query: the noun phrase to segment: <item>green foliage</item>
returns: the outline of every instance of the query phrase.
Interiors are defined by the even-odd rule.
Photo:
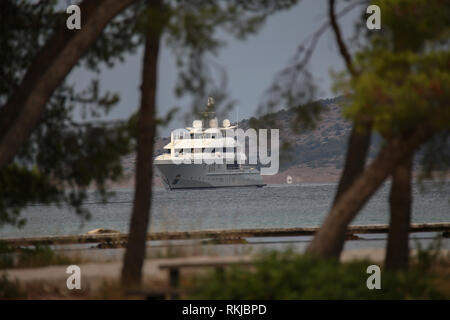
[[[5,269],[12,268],[14,265],[14,259],[13,257],[14,251],[6,242],[2,241],[0,241],[0,269]]]
[[[98,122],[82,123],[75,123],[72,118],[72,111],[76,102],[82,108],[88,109],[88,103],[97,106],[90,111],[90,117],[95,117],[97,112],[103,108],[108,109],[117,99],[116,95],[99,97],[98,92],[98,87],[94,81],[89,89],[79,94],[74,94],[72,89],[67,87],[60,87],[49,102],[41,123],[34,131],[32,135],[15,159],[14,163],[0,170],[0,192],[3,196],[0,200],[0,224],[7,223],[21,226],[25,221],[18,218],[20,209],[31,203],[69,203],[78,214],[85,218],[89,218],[89,213],[82,205],[88,187],[95,184],[103,202],[107,200],[106,182],[120,179],[122,172],[121,157],[131,152],[135,141],[135,125],[133,121],[111,124]]]
[[[365,41],[354,55],[354,64],[358,72],[358,77],[352,77],[346,72],[334,73],[335,81],[334,89],[338,92],[351,95],[352,99],[344,105],[343,114],[350,119],[371,119],[373,123],[373,130],[378,133],[387,141],[396,136],[406,137],[420,127],[432,128],[436,134],[418,153],[422,171],[418,179],[430,178],[437,172],[445,179],[446,173],[450,167],[450,157],[448,153],[450,142],[449,138],[450,126],[450,75],[448,67],[450,63],[450,6],[443,1],[437,0],[384,0],[371,2],[381,7],[381,30],[368,30],[362,23],[357,30],[362,35]],[[364,21],[367,17],[363,16],[360,21]]]
[[[444,1],[436,0],[377,0],[372,2],[380,7],[382,14],[382,22],[383,28],[387,28],[387,33],[385,36],[390,42],[392,47],[395,51],[404,50],[420,51],[431,41],[448,41],[450,19],[449,12],[450,8]],[[380,38],[376,41],[382,41]]]
[[[442,238],[437,236],[425,249],[420,241],[416,240],[416,248],[417,252],[416,257],[416,266],[420,272],[426,272],[430,270],[433,265],[438,261],[441,252],[442,242]]]
[[[33,202],[52,203],[68,203],[81,217],[88,218],[90,213],[81,205],[86,196],[88,186],[96,185],[98,192],[105,202],[108,198],[106,183],[120,178],[122,172],[121,157],[131,152],[136,144],[136,115],[131,116],[128,122],[116,123],[103,123],[97,120],[108,113],[119,101],[119,95],[108,92],[102,94],[98,79],[94,79],[84,90],[77,92],[74,86],[64,82],[51,97],[41,121],[26,144],[15,158],[13,164],[0,170],[0,225],[6,223],[22,226],[25,220],[19,218],[20,209]],[[118,62],[122,62],[127,54],[133,53],[143,44],[147,23],[152,23],[151,30],[162,29],[166,41],[174,52],[178,62],[179,80],[176,90],[177,96],[192,95],[194,108],[201,108],[209,95],[213,95],[218,105],[223,105],[226,111],[235,103],[229,100],[225,91],[226,77],[223,71],[220,85],[215,83],[215,77],[211,74],[221,69],[216,64],[208,61],[208,54],[215,54],[224,43],[219,38],[217,31],[221,29],[232,36],[242,39],[258,31],[268,15],[290,8],[297,0],[274,1],[270,0],[255,0],[243,3],[239,1],[218,2],[214,1],[162,1],[162,5],[157,8],[146,1],[140,0],[126,9],[110,22],[98,39],[79,61],[78,65],[98,73],[102,64],[111,67]],[[2,113],[2,107],[20,83],[36,55],[56,30],[65,24],[66,14],[64,10],[59,11],[56,1],[45,1],[34,4],[19,0],[5,0],[0,2],[0,118]],[[175,107],[165,118],[156,120],[158,125],[165,124],[173,117]],[[76,112],[80,113],[84,121],[78,123],[73,120]],[[0,137],[5,129],[0,127]]]
[[[18,268],[22,268],[43,267],[51,265],[69,265],[74,263],[73,259],[60,255],[56,254],[52,249],[47,246],[36,246],[33,248],[22,248],[18,256],[18,260],[14,267]]]
[[[435,52],[422,55],[407,50],[399,53],[381,49],[372,51],[366,55],[359,55],[364,71],[353,84],[354,93],[352,102],[345,112],[348,117],[355,118],[362,114],[372,117],[374,124],[374,129],[381,133],[384,137],[388,138],[414,128],[419,124],[426,122],[441,130],[450,128],[450,110],[447,103],[450,99],[450,76],[446,68],[450,60],[450,52]]]
[[[433,288],[434,275],[422,272],[417,269],[396,273],[381,272],[381,290],[369,290],[366,285],[367,278],[371,275],[366,273],[367,267],[373,263],[366,261],[357,261],[345,263],[340,263],[335,260],[322,260],[303,255],[297,255],[289,250],[285,252],[266,252],[257,260],[254,270],[234,267],[221,273],[214,273],[199,279],[193,288],[190,298],[199,299],[406,299],[443,298],[442,294]]]
[[[31,203],[69,203],[76,212],[86,219],[90,214],[81,205],[89,186],[97,185],[99,194],[105,202],[107,198],[106,183],[120,178],[122,172],[121,157],[131,152],[135,142],[134,122],[112,123],[104,123],[94,121],[109,112],[119,102],[119,95],[105,91],[102,95],[99,81],[94,79],[84,90],[77,92],[72,84],[62,83],[49,100],[39,125],[10,165],[0,169],[0,226],[6,223],[21,226],[25,220],[19,218],[20,209]],[[17,0],[7,0],[0,3],[0,11],[2,27],[0,31],[0,118],[3,110],[2,106],[19,84],[36,55],[53,33],[64,24],[67,17],[65,11],[58,11],[54,0],[34,4]],[[80,61],[89,69],[97,71],[102,62],[109,66],[118,61],[122,61],[124,53],[133,51],[140,42],[129,36],[134,23],[130,25],[130,16],[135,8],[131,8],[118,17],[102,34],[97,42]],[[77,111],[87,121],[78,123],[73,120]],[[6,128],[0,128],[1,136]]]
[[[0,299],[18,299],[25,298],[25,293],[21,291],[18,281],[13,281],[9,280],[5,273],[0,276]]]
[[[369,117],[373,119],[374,129],[387,139],[412,130],[419,125],[433,126],[437,131],[450,129],[450,109],[448,105],[450,90],[450,76],[448,69],[450,54],[448,47],[450,38],[450,7],[442,1],[437,0],[427,1],[420,0],[408,1],[372,1],[380,6],[382,14],[382,31],[369,33],[369,46],[356,53],[355,64],[360,73],[356,78],[349,79],[345,74],[337,75],[337,89],[352,94],[352,100],[343,112],[349,118]]]
[[[20,209],[30,202],[41,201],[39,202],[48,203],[55,199],[58,193],[56,187],[51,184],[47,176],[43,175],[36,167],[28,169],[13,164],[1,170],[0,171],[0,194],[3,194],[0,198],[0,226],[5,223],[21,226],[25,223],[25,220],[19,218]]]
[[[95,43],[91,46],[86,54],[81,58],[79,63],[83,65],[89,69],[98,73],[102,64],[111,68],[118,62],[124,62],[127,54],[134,54],[139,47],[143,45],[144,39],[140,23],[147,4],[145,1],[139,0],[130,6],[123,11],[107,25],[102,33]]]
[[[0,1],[0,106],[4,104],[8,95],[17,87],[26,70],[30,65],[36,54],[57,27],[62,23],[64,16],[55,12],[55,1],[48,1],[38,5],[33,4],[29,1],[9,0]]]
[[[6,242],[0,240],[0,269],[21,268],[30,268],[43,267],[51,265],[68,265],[78,263],[79,260],[55,253],[49,246],[36,245],[32,247],[14,248],[10,247]]]

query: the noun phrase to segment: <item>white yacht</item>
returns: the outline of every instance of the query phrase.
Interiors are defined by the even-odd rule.
[[[247,158],[236,138],[226,136],[226,130],[233,130],[238,126],[231,126],[229,119],[223,120],[221,128],[213,112],[203,112],[203,120],[194,120],[192,127],[172,131],[170,143],[163,147],[165,152],[154,159],[154,164],[159,172],[163,183],[168,190],[179,189],[232,187],[260,187],[265,186],[259,170],[254,166],[244,164]],[[208,107],[212,106],[214,99],[208,98]],[[204,126],[205,122],[209,122],[209,127]]]

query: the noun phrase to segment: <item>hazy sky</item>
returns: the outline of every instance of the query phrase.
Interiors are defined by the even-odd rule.
[[[298,45],[307,37],[320,27],[327,19],[327,0],[304,0],[288,11],[284,11],[269,17],[259,33],[250,37],[245,41],[229,39],[226,45],[214,60],[225,67],[228,75],[228,91],[233,99],[238,101],[235,110],[228,116],[233,122],[239,114],[239,119],[248,118],[254,114],[263,93],[271,84],[275,74],[282,69],[293,55]],[[127,117],[138,108],[140,95],[139,88],[141,78],[142,48],[134,55],[128,55],[124,63],[117,64],[111,69],[103,68],[100,77],[102,90],[106,90],[119,92],[121,97],[120,104],[109,114],[108,119],[122,119]],[[330,69],[341,70],[344,66],[336,48],[334,36],[329,29],[322,37],[310,62],[310,70],[317,80],[322,93],[319,98],[329,98],[334,96],[331,90]],[[159,115],[164,115],[173,105],[180,105],[188,111],[189,107],[188,103],[177,100],[174,94],[174,85],[176,81],[177,72],[172,53],[163,42],[159,57],[157,101]],[[351,37],[353,30],[354,24],[366,7],[359,6],[338,21],[345,37]],[[82,88],[88,84],[92,74],[83,70],[76,70],[70,74],[69,81],[75,82],[77,87]],[[184,126],[180,119],[175,119],[168,127],[160,129],[159,134],[164,136],[168,135],[170,128],[174,129]],[[338,1],[338,9],[344,7],[349,2]]]

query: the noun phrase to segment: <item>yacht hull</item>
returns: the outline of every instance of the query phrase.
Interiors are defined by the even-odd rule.
[[[226,164],[214,164],[210,165],[206,164],[174,164],[169,161],[159,163],[154,163],[165,187],[170,190],[177,189],[219,188],[224,187],[251,187],[249,186],[261,187],[265,185],[258,169],[252,168],[247,168],[229,169]]]

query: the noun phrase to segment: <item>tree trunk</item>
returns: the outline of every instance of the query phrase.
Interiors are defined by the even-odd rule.
[[[153,175],[152,158],[156,123],[155,119],[157,78],[157,64],[161,31],[159,26],[155,26],[148,18],[147,25],[146,41],[143,66],[141,93],[141,105],[139,113],[138,128],[138,135],[137,156],[135,178],[135,191],[132,215],[130,225],[129,234],[122,272],[121,284],[124,289],[136,289],[141,286],[142,278],[142,268],[145,257],[146,239],[150,216],[152,189],[152,179]],[[160,2],[153,1],[152,6],[160,5]]]
[[[392,183],[390,197],[390,222],[385,264],[387,270],[408,269],[409,251],[409,231],[411,214],[412,194],[411,196],[412,160],[412,156],[399,165],[394,171],[392,175]]]
[[[96,40],[110,20],[136,0],[101,0],[97,1],[85,0],[80,4],[82,25],[80,30],[68,30],[64,24],[46,44],[35,58],[19,86],[10,97],[7,102],[0,110],[0,168],[8,164],[18,152],[33,130],[38,124],[45,109],[46,104],[55,90],[62,82],[80,58]]]
[[[336,194],[332,205],[334,205],[339,198],[350,186],[359,175],[363,172],[369,147],[370,146],[372,126],[371,122],[366,120],[357,120],[359,121],[354,121],[352,130],[348,142],[347,151],[344,169],[342,173]],[[347,69],[353,78],[358,78],[359,73],[355,68],[352,62],[351,56],[344,42],[335,14],[335,0],[329,0],[329,14],[330,24],[334,33],[339,52],[345,63]]]
[[[349,188],[358,176],[363,172],[371,139],[371,123],[366,122],[364,128],[359,128],[359,123],[355,121],[348,141],[347,151],[344,169],[341,176],[333,204],[334,205],[342,194]]]
[[[429,128],[422,127],[417,129],[414,133],[405,139],[395,138],[384,148],[377,157],[339,198],[328,215],[311,243],[307,249],[307,253],[316,256],[324,258],[328,258],[332,257],[339,258],[343,247],[348,226],[358,212],[375,192],[387,177],[396,167],[400,163],[406,159],[411,157],[415,150],[423,143],[433,136],[434,131]]]

